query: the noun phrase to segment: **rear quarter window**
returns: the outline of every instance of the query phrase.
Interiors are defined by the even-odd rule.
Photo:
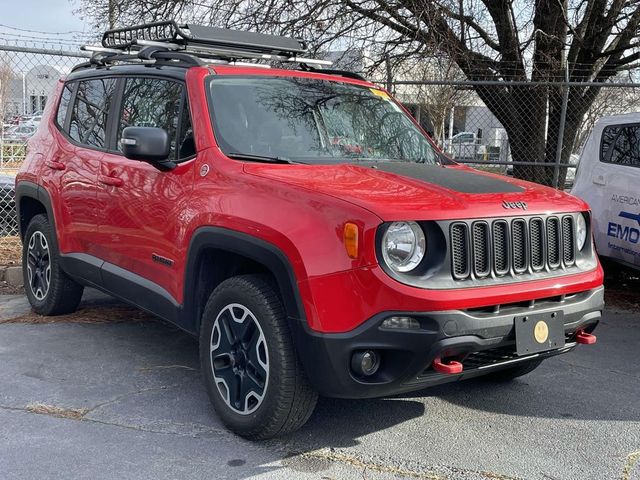
[[[640,167],[640,124],[627,124],[625,125],[612,125],[604,127],[601,141],[600,154],[600,162],[635,167]]]
[[[68,83],[64,87],[61,96],[56,116],[56,122],[59,127],[64,130],[66,117],[69,110],[69,105],[71,100],[73,85]]]

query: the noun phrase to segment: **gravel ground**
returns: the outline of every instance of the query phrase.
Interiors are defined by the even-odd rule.
[[[608,307],[598,331],[598,343],[549,360],[533,373],[509,384],[468,381],[393,398],[359,401],[321,399],[309,423],[297,433],[268,442],[250,443],[226,432],[211,409],[199,377],[196,342],[184,333],[88,289],[79,313],[53,320],[31,314],[23,296],[0,296],[0,475],[1,479],[60,478],[121,479],[125,478],[302,479],[332,480],[345,479],[609,479],[640,480],[640,373],[638,366],[640,319],[634,311]]]

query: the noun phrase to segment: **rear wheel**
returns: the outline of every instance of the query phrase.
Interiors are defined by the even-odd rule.
[[[33,217],[28,226],[24,238],[22,263],[24,284],[27,297],[34,311],[39,314],[50,316],[69,313],[75,311],[82,297],[83,287],[67,276],[62,270],[59,263],[59,255],[56,249],[54,239],[55,233],[46,216],[41,214]]]
[[[297,429],[305,423],[313,411],[317,400],[317,395],[310,386],[298,360],[289,331],[286,314],[278,295],[266,277],[258,275],[244,275],[229,279],[220,284],[210,296],[203,314],[200,336],[200,354],[201,368],[209,397],[223,423],[231,430],[242,436],[253,439],[265,439]]]
[[[542,363],[541,359],[527,361],[517,366],[516,366],[496,371],[483,376],[484,379],[491,381],[506,382],[527,374],[534,370]]]

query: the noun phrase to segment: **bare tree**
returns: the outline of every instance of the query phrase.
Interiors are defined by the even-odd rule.
[[[597,120],[603,116],[629,113],[638,111],[638,105],[640,105],[640,89],[632,87],[621,87],[604,88],[600,91],[585,115],[572,149],[572,153],[578,153],[586,141]],[[629,79],[621,78],[622,81]]]
[[[9,91],[9,87],[10,83],[15,76],[8,59],[6,55],[0,54],[0,128],[2,128],[7,112],[7,106]]]
[[[393,72],[394,80],[403,80],[422,81],[437,80],[439,83],[428,83],[412,85],[402,85],[395,87],[395,92],[401,100],[410,99],[410,103],[416,103],[418,108],[426,114],[432,127],[432,137],[440,146],[444,145],[445,137],[453,107],[465,107],[473,101],[474,95],[469,90],[448,82],[464,80],[464,75],[454,62],[447,56],[439,55],[407,58],[398,61]]]
[[[193,22],[303,37],[317,50],[357,48],[369,48],[377,59],[418,57],[438,52],[450,58],[471,81],[504,81],[498,86],[477,86],[476,93],[507,130],[513,161],[555,162],[558,147],[563,87],[554,81],[562,80],[566,73],[570,81],[606,81],[622,70],[637,66],[640,59],[638,35],[640,20],[640,0],[437,0],[215,0],[126,0],[119,2],[117,12],[109,14],[109,0],[81,0],[83,11],[99,25],[105,25],[109,19],[124,24],[169,18]],[[562,160],[567,160],[579,131],[584,116],[600,91],[600,85],[570,88],[563,139]],[[537,169],[535,181],[552,184],[553,168]],[[516,166],[514,174],[522,177],[526,172]]]

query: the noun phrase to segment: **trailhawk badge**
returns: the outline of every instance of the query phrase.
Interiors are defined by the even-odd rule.
[[[518,209],[527,210],[527,203],[522,201],[515,202],[503,201],[502,204],[503,208],[508,209]]]

